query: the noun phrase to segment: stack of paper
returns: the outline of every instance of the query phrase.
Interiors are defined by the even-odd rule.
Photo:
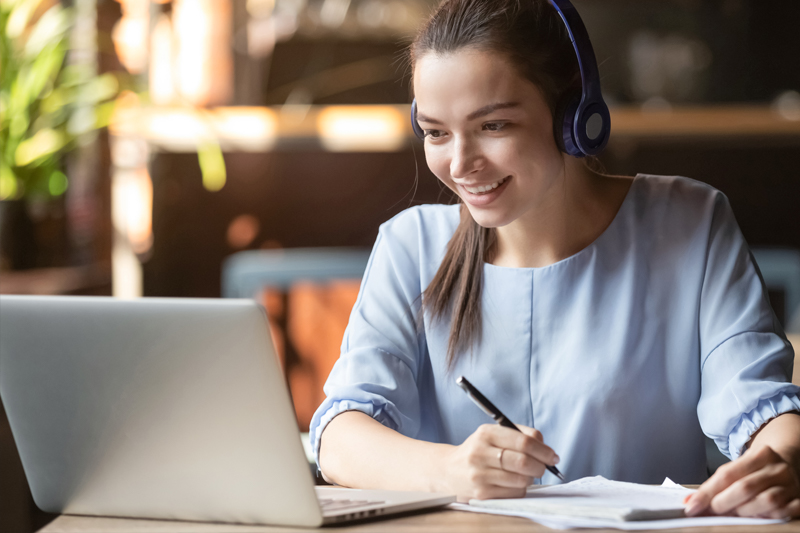
[[[530,489],[524,499],[471,500],[469,505],[453,504],[452,508],[470,511],[526,517],[551,528],[561,529],[584,528],[612,528],[628,530],[655,529],[720,525],[748,525],[780,523],[784,520],[772,520],[714,516],[686,518],[684,514],[683,499],[693,491],[676,484],[667,478],[662,486],[654,486],[612,481],[599,476],[580,479],[566,484]]]

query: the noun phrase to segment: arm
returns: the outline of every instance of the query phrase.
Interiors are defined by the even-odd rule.
[[[773,419],[762,427],[759,431],[754,434],[748,449],[755,450],[765,447],[769,447],[785,462],[796,470],[800,472],[800,413],[792,412],[784,414]]]
[[[544,471],[543,460],[553,464],[555,453],[542,443],[539,432],[527,430],[527,435],[495,425],[482,426],[461,445],[455,446],[425,442],[417,437],[424,433],[422,411],[436,407],[425,404],[418,387],[419,368],[428,355],[423,331],[419,327],[421,281],[420,266],[430,260],[420,249],[420,233],[428,233],[428,239],[449,231],[424,226],[418,210],[411,210],[382,226],[363,279],[360,292],[343,339],[341,356],[332,369],[324,388],[327,397],[314,415],[310,428],[311,443],[325,478],[341,485],[359,488],[434,490],[459,495],[461,499],[512,496],[521,496],[533,476],[540,477]]]
[[[546,464],[555,464],[558,459],[554,452],[541,441],[541,433],[530,428],[522,428],[525,434],[497,425],[483,425],[460,446],[426,442],[406,437],[358,411],[349,411],[338,415],[327,426],[322,436],[319,455],[321,469],[328,480],[346,486],[363,488],[426,491],[456,494],[461,502],[473,498],[481,499],[523,496],[534,477],[542,477]]]
[[[761,427],[753,437],[746,453],[735,461],[722,466],[687,502],[687,515],[695,515],[708,511],[718,514],[734,514],[742,516],[763,516],[773,518],[800,517],[800,416],[796,413],[787,413],[773,419]]]
[[[705,512],[776,517],[800,516],[800,487],[797,470],[800,453],[800,417],[793,413],[800,410],[800,389],[791,383],[793,352],[770,306],[763,281],[725,198],[716,196],[708,240],[706,270],[700,301],[701,374],[702,384],[698,415],[703,431],[715,440],[721,451],[735,460],[720,468],[687,502],[687,514],[694,515]]]

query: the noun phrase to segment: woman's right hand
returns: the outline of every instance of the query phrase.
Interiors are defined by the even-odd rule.
[[[450,449],[445,460],[446,491],[457,495],[459,501],[467,501],[471,499],[486,499],[523,497],[533,480],[544,475],[546,465],[556,465],[559,461],[558,456],[551,448],[544,444],[542,434],[535,429],[522,426],[518,426],[523,433],[495,424],[486,424],[481,426],[460,445]]]

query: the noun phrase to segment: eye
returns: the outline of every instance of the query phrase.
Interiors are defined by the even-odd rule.
[[[503,130],[509,124],[505,122],[488,122],[483,124],[483,129],[487,131],[497,132]]]
[[[440,130],[423,130],[424,134],[424,137],[429,137],[432,139],[436,139],[440,138],[444,136],[444,132]]]

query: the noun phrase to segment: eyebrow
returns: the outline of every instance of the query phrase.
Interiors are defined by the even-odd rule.
[[[513,108],[521,106],[518,102],[503,102],[486,105],[474,111],[467,116],[467,120],[473,120],[488,115],[497,110]],[[417,120],[421,122],[425,122],[433,124],[443,124],[438,120],[434,119],[418,113],[417,116]]]

